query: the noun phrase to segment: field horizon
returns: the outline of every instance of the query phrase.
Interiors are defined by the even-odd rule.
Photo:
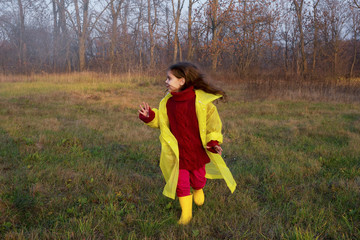
[[[310,85],[306,83],[300,85],[267,81],[235,82],[213,81],[227,92],[229,101],[216,103],[223,125],[224,142],[222,146],[224,159],[238,184],[237,188],[232,195],[223,180],[209,180],[204,190],[206,199],[203,207],[193,207],[193,219],[188,226],[179,226],[177,222],[181,211],[177,199],[173,201],[162,195],[164,181],[158,164],[160,152],[159,132],[144,125],[138,118],[137,110],[140,103],[146,101],[153,107],[157,107],[165,92],[162,78],[137,75],[112,75],[90,73],[50,74],[26,76],[0,76],[0,238],[7,239],[360,239],[360,89],[358,80]]]

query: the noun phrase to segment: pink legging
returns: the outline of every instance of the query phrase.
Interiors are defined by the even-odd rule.
[[[179,169],[179,175],[177,187],[176,192],[178,197],[182,197],[187,196],[191,194],[190,190],[190,186],[191,187],[196,190],[201,189],[205,186],[206,182],[205,174],[206,174],[205,168],[205,164],[204,166],[198,169],[194,170]]]

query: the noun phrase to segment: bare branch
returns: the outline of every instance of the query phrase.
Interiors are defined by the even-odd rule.
[[[353,0],[354,3],[356,7],[360,9],[360,0],[358,3],[358,0]]]
[[[95,26],[98,21],[104,12],[108,7],[110,4],[114,2],[114,0],[111,0],[98,15],[94,22],[93,23],[91,29],[90,28],[89,33],[91,33]]]

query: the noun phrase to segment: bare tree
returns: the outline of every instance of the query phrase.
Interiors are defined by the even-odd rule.
[[[112,74],[114,65],[116,60],[116,45],[118,41],[118,20],[121,12],[121,8],[124,2],[124,0],[118,0],[116,1],[110,1],[111,22],[110,42],[109,54],[110,56],[109,73]]]
[[[177,2],[176,9],[174,1],[176,0],[172,0],[173,17],[175,25],[174,34],[174,45],[173,58],[173,62],[176,62],[178,53],[178,49],[181,48],[180,45],[178,33],[179,29],[181,12],[183,8],[185,0],[178,0]],[[181,50],[180,52],[180,61],[182,61]]]
[[[19,52],[18,54],[20,67],[20,71],[22,72],[25,70],[26,66],[26,51],[25,34],[25,17],[24,13],[23,4],[22,0],[17,0],[18,9],[19,19]]]
[[[351,65],[350,76],[350,77],[354,77],[354,71],[355,65],[357,61],[357,50],[358,52],[357,43],[357,35],[359,34],[360,28],[360,11],[355,12],[353,8],[351,6],[352,16],[352,30],[353,34],[354,50],[353,60]],[[358,0],[353,0],[354,5],[360,10],[360,1]]]
[[[144,1],[140,0],[137,6],[138,12],[136,24],[134,30],[134,39],[135,39],[134,52],[137,52],[139,69],[142,70],[143,68],[143,64],[144,44],[144,8],[145,10]]]
[[[192,41],[193,39],[192,33],[193,17],[192,15],[193,11],[193,5],[198,2],[200,1],[198,0],[189,0],[188,5],[188,40],[187,45],[188,49],[187,54],[187,60],[191,61],[193,57],[193,50],[194,52],[193,45]]]
[[[90,0],[84,0],[80,2],[80,6],[78,0],[72,0],[74,7],[75,11],[75,15],[72,14],[67,10],[68,17],[72,24],[74,31],[76,32],[78,44],[79,70],[80,71],[84,71],[86,64],[86,59],[85,54],[86,50],[87,40],[95,26],[97,22],[100,18],[102,14],[107,8],[109,4],[113,2],[113,0],[110,0],[106,7],[105,6],[100,13],[96,14],[94,10],[89,14],[89,10]],[[94,15],[95,19],[93,20]]]
[[[81,8],[82,10],[82,16],[80,12],[78,0],[73,0],[75,8],[76,13],[75,18],[76,16],[76,24],[74,24],[74,29],[76,29],[76,31],[78,39],[78,47],[79,67],[79,71],[83,71],[85,67],[85,58],[86,40],[88,36],[90,33],[88,28],[89,26],[89,21],[88,17],[89,13],[89,6],[90,0],[84,0]]]
[[[148,15],[148,28],[150,44],[150,60],[149,65],[150,69],[153,69],[154,65],[154,57],[155,41],[154,36],[158,21],[157,10],[158,12],[158,2],[155,0],[152,1],[150,0],[147,1]],[[154,16],[152,17],[152,8]]]
[[[121,11],[120,18],[121,23],[120,24],[120,32],[119,43],[117,46],[121,51],[117,59],[119,62],[119,66],[124,66],[121,69],[124,71],[130,71],[132,67],[132,64],[134,64],[135,54],[136,49],[135,51],[134,49],[134,54],[129,54],[129,50],[130,50],[132,46],[136,47],[136,39],[134,42],[132,38],[133,36],[129,35],[130,22],[129,20],[130,16],[130,12],[132,12],[131,5],[132,0],[125,0],[124,4],[123,2],[123,7]]]
[[[64,68],[67,72],[71,72],[70,49],[70,41],[68,33],[66,17],[66,10],[67,6],[66,5],[65,0],[52,0],[53,20],[53,71],[57,71]]]
[[[300,74],[303,75],[307,73],[307,60],[305,50],[305,39],[303,26],[304,8],[304,0],[293,0],[294,8],[295,6],[295,11],[297,19],[297,25],[299,32],[299,49],[301,57]]]
[[[318,50],[318,45],[319,45],[318,41],[319,29],[318,10],[318,5],[320,1],[321,0],[315,0],[314,4],[313,5],[313,21],[314,29],[313,48],[312,71],[314,74],[316,67],[316,61]]]
[[[165,31],[163,31],[167,34],[165,35],[166,39],[166,58],[166,62],[171,61],[170,58],[171,54],[170,53],[172,50],[170,48],[172,40],[171,34],[172,30],[171,31],[173,23],[171,20],[171,15],[170,10],[167,4],[166,3],[165,10],[165,22],[166,24],[164,28],[165,28]],[[174,57],[172,57],[172,61],[174,61]]]
[[[351,78],[354,77],[354,71],[355,65],[357,61],[358,48],[357,45],[358,45],[357,40],[357,35],[359,34],[360,30],[359,24],[360,22],[360,11],[357,11],[353,8],[351,8],[351,16],[352,14],[351,21],[351,29],[353,37],[353,55],[352,62],[349,75]],[[359,9],[360,9],[360,8],[358,5]]]
[[[210,6],[210,16],[209,14],[211,24],[212,38],[212,44],[211,42],[212,48],[211,46],[212,52],[212,58],[211,56],[212,64],[212,70],[216,71],[218,63],[218,57],[220,53],[220,50],[218,46],[219,39],[219,35],[222,29],[223,25],[221,21],[219,21],[219,1],[217,0],[213,0],[209,2]]]
[[[222,49],[222,45],[220,35],[227,22],[229,22],[231,16],[230,13],[233,8],[233,0],[226,0],[221,2],[222,7],[221,8],[219,0],[212,0],[208,2],[208,7],[209,15],[208,13],[210,24],[210,28],[212,37],[211,42],[211,54],[212,70],[216,71],[218,64],[220,54]]]
[[[254,1],[243,1],[238,4],[234,11],[234,16],[230,18],[233,26],[231,29],[233,33],[228,37],[232,43],[235,39],[235,46],[236,64],[235,68],[240,75],[244,76],[248,75],[251,71],[256,72],[260,72],[259,63],[260,61],[264,61],[269,65],[272,58],[272,50],[275,37],[275,34],[277,27],[275,23],[275,6],[271,9],[271,1],[265,1],[258,2]],[[226,49],[230,48],[229,43]],[[271,50],[267,51],[269,48],[270,46]],[[266,52],[270,53],[266,56]]]
[[[52,0],[53,14],[53,29],[54,27],[53,34],[53,71],[56,71],[57,69],[57,57],[54,57],[58,55],[59,47],[59,41],[60,29],[60,25],[58,22],[58,6],[56,2],[56,0]]]
[[[280,34],[281,39],[284,43],[283,50],[283,65],[285,76],[288,74],[290,66],[290,49],[291,43],[290,28],[288,23],[286,21],[284,27],[284,28]]]
[[[345,0],[325,0],[322,4],[323,17],[323,23],[322,30],[324,38],[323,41],[328,44],[327,49],[325,52],[326,56],[331,64],[332,73],[335,77],[339,74],[339,70],[344,71],[342,70],[346,69],[339,66],[344,62],[340,56],[343,52],[342,47],[342,43],[341,39],[343,39],[345,23],[349,20],[349,15],[348,8],[344,8]]]

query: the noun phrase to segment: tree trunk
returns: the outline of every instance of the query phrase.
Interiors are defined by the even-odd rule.
[[[318,39],[319,25],[317,17],[317,7],[320,0],[317,0],[313,7],[314,15],[314,34],[313,51],[313,57],[312,68],[312,72],[315,73],[316,67],[316,61],[318,49]]]
[[[353,61],[351,67],[350,74],[350,78],[354,77],[353,76],[353,71],[356,63],[357,57],[356,59],[357,53],[357,39],[355,34],[354,39],[354,50]]]
[[[352,15],[352,22],[353,38],[354,50],[353,59],[350,71],[350,73],[349,77],[352,78],[354,74],[354,69],[357,59],[357,43],[358,27],[358,23],[360,18],[360,14],[358,13],[353,12]],[[359,8],[360,10],[360,7]]]
[[[24,40],[25,32],[25,19],[23,7],[22,0],[18,0],[19,16],[19,22],[20,26],[19,33],[19,61],[21,72],[25,72],[26,70],[26,45]]]
[[[175,24],[174,39],[174,45],[173,58],[173,62],[176,62],[178,53],[179,42],[179,38],[178,36],[180,17],[181,13],[185,0],[178,0],[177,3],[177,7],[175,11],[175,7],[174,0],[172,0],[173,16]]]
[[[112,21],[111,26],[110,45],[109,52],[110,60],[109,67],[109,71],[110,77],[113,72],[113,68],[115,61],[115,46],[117,38],[117,16],[118,18],[117,12],[115,9],[114,4],[112,1],[110,6],[111,14],[111,19]]]
[[[86,40],[88,32],[88,13],[89,1],[91,0],[83,0],[82,11],[82,17],[79,8],[78,0],[74,0],[76,16],[77,26],[78,48],[79,67],[79,71],[83,71],[85,69],[86,63],[86,59],[85,55],[86,51]],[[82,18],[82,23],[81,21]]]
[[[151,19],[151,0],[148,0],[148,28],[150,40],[150,61],[149,65],[150,69],[153,69],[154,65],[154,52],[155,46],[154,35],[154,31],[156,27],[157,21],[157,11],[155,1],[153,1],[154,13],[154,23]]]
[[[338,62],[339,48],[335,42],[334,55],[334,66],[333,64],[334,68],[333,66],[334,71],[334,75],[337,76],[338,72]]]
[[[142,62],[143,54],[143,47],[144,35],[143,18],[143,8],[142,10],[143,5],[143,1],[141,0],[141,4],[140,8],[138,22],[139,20],[139,31],[141,28],[141,33],[139,51],[139,68],[141,72],[143,68],[143,60]]]
[[[70,49],[70,39],[69,39],[67,26],[66,17],[65,0],[56,0],[58,6],[59,16],[59,25],[61,32],[61,43],[58,45],[62,46],[60,47],[65,50],[65,54],[64,61],[65,59],[65,64],[64,66],[66,71],[69,72],[71,71]]]
[[[295,9],[297,18],[300,42],[299,45],[301,58],[300,73],[302,76],[307,73],[307,62],[305,50],[305,42],[303,28],[303,8],[304,0],[300,0],[300,5],[297,1],[299,0],[293,0],[294,6],[295,4]]]
[[[84,0],[83,3],[83,18],[82,31],[80,35],[79,44],[79,54],[80,58],[79,59],[79,63],[80,71],[82,71],[85,69],[86,65],[86,55],[85,57],[86,49],[86,43],[88,32],[87,34],[88,28],[88,11],[89,1],[91,0]]]
[[[219,33],[218,18],[218,11],[219,5],[218,0],[213,0],[211,3],[211,12],[212,20],[211,18],[212,27],[211,25],[212,33],[212,39],[211,48],[212,48],[211,52],[212,70],[215,71],[217,70],[218,57],[219,53],[218,48],[218,37]]]
[[[192,61],[193,55],[192,36],[192,7],[194,2],[193,0],[189,0],[188,15],[188,46],[187,59],[188,61]]]
[[[288,34],[286,31],[285,44],[284,59],[284,66],[285,72],[285,76],[287,76],[289,68],[288,63],[289,55],[288,51],[289,53],[288,44]]]
[[[171,54],[171,48],[170,50],[171,42],[171,32],[170,15],[170,11],[168,7],[169,6],[166,6],[165,11],[166,28],[167,30],[166,34],[167,44],[166,53],[167,59],[166,57],[166,62],[170,61],[169,55],[170,56]]]
[[[58,13],[59,9],[55,0],[52,1],[53,13],[53,25],[54,30],[53,41],[53,59],[52,57],[53,65],[53,72],[57,72],[57,62],[59,46],[60,30],[60,26],[58,23]]]
[[[129,8],[129,1],[125,3],[123,12],[121,15],[122,23],[121,27],[122,31],[121,30],[122,39],[121,50],[122,48],[121,54],[123,55],[118,58],[119,59],[123,59],[124,63],[123,61],[124,70],[130,73],[132,69],[136,63],[136,59],[135,55],[131,54],[127,54],[126,50],[127,51],[129,51],[128,45],[130,42],[128,34],[128,26]],[[136,46],[136,39],[134,45]]]
[[[220,7],[219,0],[213,0],[209,2],[210,12],[210,21],[211,21],[210,25],[212,36],[210,53],[211,53],[212,70],[216,71],[219,61],[219,57],[221,53],[222,49],[223,45],[225,44],[220,41],[220,33],[221,33],[225,23],[230,20],[229,17],[228,13],[233,7],[233,0],[229,1],[229,5],[227,6],[225,10]],[[221,3],[224,4],[224,2]]]
[[[113,0],[110,4],[111,18],[112,22],[111,23],[111,28],[110,43],[109,54],[110,56],[109,71],[110,76],[113,72],[114,65],[116,60],[116,45],[118,41],[118,29],[117,31],[118,25],[118,18],[120,14],[121,10],[121,7],[124,0],[122,0],[117,2],[117,6],[115,8]]]
[[[179,54],[179,58],[180,62],[183,61],[182,52],[182,48],[180,42],[180,40],[178,44]]]

